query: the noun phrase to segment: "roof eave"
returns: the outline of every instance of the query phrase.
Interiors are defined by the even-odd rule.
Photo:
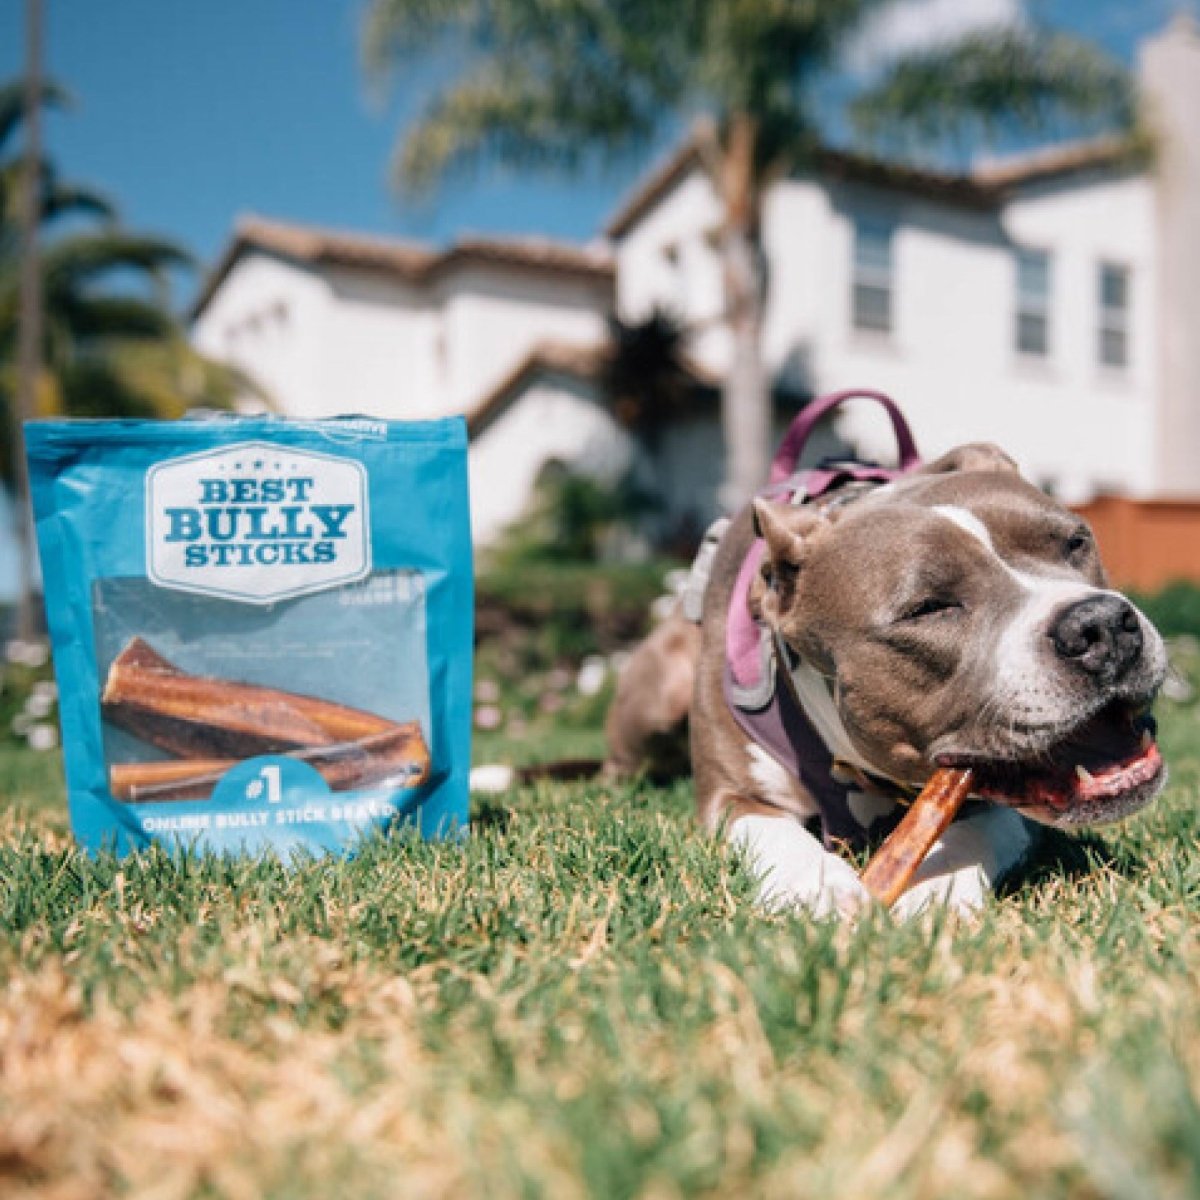
[[[255,252],[307,269],[337,268],[428,285],[467,266],[492,267],[503,271],[598,283],[610,293],[615,285],[615,265],[609,258],[595,252],[563,244],[465,239],[439,251],[407,243],[388,244],[381,239],[375,240],[300,226],[289,226],[252,217],[239,218],[231,238],[187,313],[192,322],[199,318],[240,259]]]

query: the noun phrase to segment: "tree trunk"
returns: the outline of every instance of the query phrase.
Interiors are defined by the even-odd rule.
[[[756,158],[757,124],[748,114],[735,114],[731,119],[722,164],[721,191],[725,209],[721,248],[727,319],[732,343],[732,353],[722,395],[722,426],[726,453],[725,476],[719,498],[724,510],[737,511],[766,483],[771,453],[771,415],[770,392],[763,365],[761,344],[765,302],[765,274],[760,236],[761,198],[757,183]]]
[[[41,281],[37,234],[41,215],[39,163],[41,156],[40,126],[42,13],[40,0],[26,0],[27,42],[24,117],[26,141],[23,177],[22,252],[20,280],[17,395],[13,415],[14,532],[16,536],[19,565],[19,590],[15,634],[20,640],[32,637],[38,629],[34,592],[34,548],[23,424],[34,413],[36,390],[41,371],[42,306]]]

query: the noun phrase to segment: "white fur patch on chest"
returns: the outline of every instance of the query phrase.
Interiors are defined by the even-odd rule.
[[[806,662],[800,660],[791,673],[796,696],[806,717],[832,755],[869,773],[884,774],[858,751],[845,728],[828,685],[822,676]]]
[[[866,793],[861,791],[852,790],[847,793],[847,805],[852,817],[864,830],[869,830],[877,819],[891,814],[897,803],[894,799],[885,796]]]
[[[747,743],[748,769],[751,778],[760,790],[761,798],[787,811],[797,813],[806,819],[817,814],[816,806],[792,777],[789,771],[757,743]]]

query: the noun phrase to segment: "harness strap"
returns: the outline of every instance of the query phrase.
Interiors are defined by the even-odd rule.
[[[749,592],[767,549],[762,539],[755,540],[741,565],[727,613],[726,654],[723,683],[727,707],[741,729],[799,780],[819,808],[821,829],[826,845],[860,849],[888,833],[904,814],[898,802],[905,788],[878,776],[856,751],[842,727],[825,681],[800,664],[803,687],[798,689],[792,652],[750,613]],[[873,485],[888,482],[921,463],[911,433],[895,402],[881,392],[852,389],[830,394],[808,404],[793,421],[773,461],[769,483],[758,495],[798,506],[844,492],[845,496],[829,502],[831,508],[851,501]],[[892,470],[861,463],[834,463],[797,475],[795,468],[807,440],[821,418],[847,400],[858,397],[875,400],[886,408],[897,440],[899,468]]]
[[[787,480],[794,472],[802,450],[817,423],[828,413],[850,399],[862,398],[875,400],[883,406],[889,415],[896,439],[898,452],[898,467],[896,473],[903,474],[919,465],[921,460],[909,427],[897,404],[884,393],[875,390],[854,388],[831,393],[809,403],[797,414],[782,441],[771,466],[770,483],[777,484]]]

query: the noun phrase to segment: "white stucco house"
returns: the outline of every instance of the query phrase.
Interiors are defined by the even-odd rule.
[[[769,281],[763,351],[779,396],[779,423],[807,396],[852,384],[881,388],[902,401],[927,456],[964,440],[994,439],[1016,456],[1030,477],[1075,503],[1105,492],[1141,497],[1200,494],[1200,27],[1181,17],[1141,48],[1139,71],[1160,139],[1153,161],[1109,140],[1075,143],[953,174],[914,169],[829,150],[806,171],[773,184],[766,198],[764,232]],[[193,308],[198,348],[249,371],[283,412],[303,417],[350,411],[410,419],[462,412],[469,419],[475,536],[484,543],[522,512],[539,469],[552,460],[613,479],[634,464],[655,482],[668,517],[699,529],[714,513],[722,466],[715,396],[729,357],[716,238],[719,204],[694,142],[686,141],[635,188],[593,243],[582,247],[527,240],[465,240],[442,249],[251,219],[243,220]],[[630,322],[667,310],[683,323],[697,403],[648,447],[619,422],[602,384],[609,312]],[[867,453],[889,453],[885,422],[866,409],[848,414],[837,432]]]
[[[593,347],[603,344],[614,295],[614,270],[610,251],[531,240],[465,240],[441,251],[416,244],[248,218],[239,221],[232,239],[193,307],[193,341],[203,352],[241,367],[257,382],[279,411],[299,418],[355,413],[414,419],[475,412],[542,345]],[[522,510],[539,463],[528,464],[531,447],[518,438],[489,487],[494,501],[475,512],[478,535],[485,540]],[[588,451],[587,409],[578,414],[569,388],[557,387],[543,412],[533,444],[542,458],[561,456],[568,462]],[[488,448],[483,441],[473,449],[473,459]]]

